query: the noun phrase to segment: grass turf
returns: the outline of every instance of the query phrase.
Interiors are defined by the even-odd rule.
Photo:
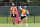
[[[29,24],[30,23],[34,23],[34,16],[28,16],[27,20]],[[7,23],[7,17],[0,17],[0,23]],[[40,23],[40,16],[35,16],[35,23]],[[8,17],[8,23],[12,23],[11,17]],[[25,22],[25,20],[23,19],[24,24]],[[21,19],[20,16],[19,19]]]
[[[0,27],[25,27],[27,26],[24,24],[22,24],[22,26],[19,25],[21,24],[12,25],[14,24],[0,24]],[[29,23],[28,27],[40,27],[40,23],[34,23],[36,24],[32,23]]]
[[[12,22],[11,17],[8,17],[8,24],[5,23],[7,23],[7,17],[0,17],[0,27],[20,27],[20,25],[19,24],[13,25]],[[40,16],[35,16],[35,25],[34,22],[34,16],[30,16],[29,18],[29,15],[27,20],[29,24],[29,26],[27,27],[40,27]],[[21,27],[26,27],[25,20],[23,18],[23,20],[24,25],[23,23]],[[4,23],[6,24],[2,24],[3,23]],[[19,18],[20,18],[20,17],[19,16]]]

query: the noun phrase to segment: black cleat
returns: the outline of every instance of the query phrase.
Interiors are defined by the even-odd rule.
[[[14,21],[13,24],[15,25]]]

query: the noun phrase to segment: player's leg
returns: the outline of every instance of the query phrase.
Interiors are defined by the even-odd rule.
[[[13,23],[13,14],[11,14],[11,17]]]
[[[16,18],[16,14],[14,14],[14,25],[16,23],[15,18]]]
[[[15,24],[13,18],[12,16],[12,20],[13,24]]]
[[[27,20],[26,17],[24,19],[26,23],[26,26],[28,26]]]
[[[21,16],[21,23],[23,23],[23,18],[25,17]]]
[[[21,19],[20,27],[22,25],[23,21],[23,19]]]
[[[13,17],[11,18],[12,20],[13,23]]]
[[[23,21],[23,16],[21,16],[21,20],[20,27],[22,25]]]
[[[23,19],[21,19],[21,25],[23,23]]]
[[[13,23],[15,26],[14,16],[13,18]]]
[[[27,24],[27,21],[26,16],[24,19]]]
[[[15,24],[13,18],[14,18],[13,14],[11,15],[13,24]]]
[[[14,23],[16,23],[15,18],[14,16]]]

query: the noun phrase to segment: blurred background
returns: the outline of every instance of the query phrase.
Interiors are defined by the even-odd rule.
[[[21,2],[23,5],[30,6],[40,6],[40,0],[0,0],[0,6],[11,6],[11,3],[15,3],[15,6],[17,2],[17,6],[19,6]]]
[[[12,5],[10,4],[15,3],[15,5],[19,11],[19,19],[21,19],[21,10],[19,8],[20,4],[22,4],[22,6],[27,6],[27,10],[29,10],[30,14],[30,16],[29,14],[27,21],[28,19],[28,23],[40,23],[40,0],[0,0],[0,23],[12,23],[12,21],[10,15],[10,9]],[[24,22],[25,24],[25,21]]]

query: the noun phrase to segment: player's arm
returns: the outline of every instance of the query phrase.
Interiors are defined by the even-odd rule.
[[[22,10],[21,5],[19,8]]]
[[[26,13],[29,15],[29,12]]]
[[[29,15],[29,11],[27,11],[28,16]]]

